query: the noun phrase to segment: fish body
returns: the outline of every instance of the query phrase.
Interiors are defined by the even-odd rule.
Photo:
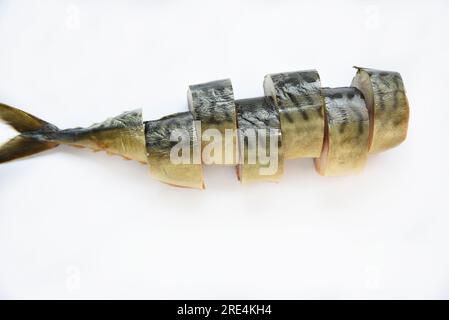
[[[238,177],[241,183],[260,181],[280,181],[284,170],[284,160],[304,157],[314,158],[315,168],[321,175],[330,176],[343,175],[360,171],[366,163],[368,154],[387,150],[403,142],[406,137],[409,118],[409,107],[402,79],[399,73],[365,68],[358,68],[351,87],[341,88],[321,88],[320,77],[315,70],[288,72],[267,75],[264,80],[264,97],[234,100],[233,88],[229,78],[190,86],[188,92],[188,111],[169,115],[157,120],[143,121],[141,110],[128,111],[85,128],[60,129],[56,126],[24,111],[4,104],[0,104],[0,119],[18,131],[18,135],[0,146],[0,163],[11,161],[54,148],[62,144],[106,152],[147,164],[152,177],[174,186],[204,189],[203,164],[236,165]]]

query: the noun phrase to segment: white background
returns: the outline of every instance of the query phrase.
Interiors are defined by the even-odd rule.
[[[408,139],[400,147],[369,158],[365,171],[361,175],[337,178],[320,177],[314,170],[311,159],[287,161],[283,182],[240,186],[233,168],[206,167],[206,191],[173,188],[150,178],[146,166],[99,152],[61,147],[32,158],[0,165],[0,298],[256,298],[449,298],[449,253],[448,158],[449,4],[443,1],[94,1],[0,1],[0,100],[48,120],[61,128],[88,125],[127,110],[142,107],[145,119],[155,119],[167,114],[186,110],[187,85],[228,77],[233,80],[236,99],[262,95],[263,76],[268,73],[315,68],[320,72],[323,86],[349,86],[354,73],[353,64],[401,72],[409,97],[411,113]],[[14,135],[11,128],[0,126],[0,142]]]

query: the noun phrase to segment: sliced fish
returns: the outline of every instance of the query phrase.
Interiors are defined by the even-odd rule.
[[[334,176],[343,175],[360,171],[366,163],[368,151],[369,121],[368,113],[362,93],[358,89],[351,87],[345,88],[322,88],[325,101],[325,137],[322,151],[320,157],[314,160],[316,169],[321,175],[328,176]]]
[[[176,186],[203,189],[204,187],[202,165],[200,155],[200,146],[193,117],[190,112],[183,112],[170,115],[154,121],[147,121],[145,124],[145,132],[147,155],[147,159],[151,174],[157,179],[163,182]]]
[[[202,159],[205,164],[236,164],[238,158],[236,145],[237,141],[236,132],[237,134],[236,111],[232,85],[230,79],[225,79],[189,86],[188,95],[189,108],[195,119],[201,122],[201,130],[198,130],[202,137],[201,141]],[[218,150],[222,154],[218,157],[213,154],[209,156],[208,152],[203,152],[206,145],[212,141],[206,141],[205,136],[215,133],[209,129],[214,129],[218,131],[221,141],[218,148],[214,148],[216,153]]]
[[[409,106],[402,79],[400,74],[396,72],[386,71],[357,67],[357,73],[353,80],[351,85],[358,88],[364,94],[370,118],[369,153],[376,153],[395,147],[404,141],[407,134],[409,115]]]
[[[279,110],[284,151],[284,155],[286,159],[292,159],[302,157],[319,157],[321,152],[324,134],[324,121],[323,110],[324,100],[321,94],[321,86],[319,74],[316,70],[301,71],[281,73],[266,75],[264,81],[264,87],[265,95],[270,98]]]
[[[246,183],[256,181],[269,181],[278,182],[283,173],[284,165],[284,159],[282,141],[282,134],[280,128],[279,114],[275,106],[268,102],[264,97],[247,99],[236,100],[239,145],[240,153],[240,158],[238,168],[238,177],[242,183]]]
[[[62,144],[79,147],[86,147],[96,151],[103,151],[148,164],[150,173],[158,180],[175,186],[204,189],[203,164],[237,165],[237,172],[241,184],[256,181],[279,181],[284,171],[284,160],[303,157],[314,158],[315,169],[323,176],[336,176],[357,172],[364,167],[368,154],[389,149],[401,143],[406,137],[409,118],[409,107],[402,79],[399,73],[358,67],[351,87],[341,88],[321,88],[319,74],[313,70],[268,74],[264,80],[265,97],[235,100],[230,79],[214,81],[190,86],[188,92],[189,112],[176,113],[157,120],[143,122],[141,110],[128,111],[86,128],[61,129],[50,123],[19,109],[0,103],[0,120],[5,122],[17,131],[17,135],[0,146],[0,164],[55,148]]]

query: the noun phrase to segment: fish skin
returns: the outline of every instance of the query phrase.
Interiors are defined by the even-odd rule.
[[[217,129],[223,138],[225,135],[225,130],[232,130],[233,135],[232,139],[228,140],[222,139],[222,150],[232,150],[236,151],[237,137],[236,135],[237,131],[236,108],[234,101],[232,82],[228,79],[213,81],[189,86],[188,95],[188,101],[189,109],[197,121],[201,121],[201,137],[207,129]],[[235,165],[237,162],[238,156],[235,151],[231,159],[227,159],[222,151],[222,158],[215,164],[228,164]],[[208,142],[201,139],[201,149],[202,151]]]
[[[142,163],[146,163],[146,154],[144,124],[142,118],[142,111],[139,109],[126,112],[86,128],[75,128],[60,130],[52,132],[33,132],[31,133],[34,138],[80,147],[85,147],[97,151],[103,150],[109,153],[123,156],[124,158],[138,161]]]
[[[350,85],[358,88],[364,94],[370,115],[370,153],[376,153],[384,151],[397,146],[405,140],[407,135],[409,116],[409,106],[402,78],[400,74],[396,72],[387,71],[358,67],[354,67],[358,70]]]
[[[237,111],[238,135],[239,139],[240,159],[238,167],[238,175],[241,182],[246,183],[256,181],[267,181],[278,182],[283,175],[284,165],[284,160],[282,140],[282,134],[280,128],[279,114],[275,106],[273,105],[263,97],[258,98],[254,98],[235,100]],[[277,137],[278,149],[278,167],[275,175],[261,175],[259,170],[267,166],[257,162],[253,164],[248,163],[248,152],[251,150],[259,151],[257,148],[261,146],[258,142],[256,146],[249,144],[249,140],[245,138],[245,134],[250,134],[252,129],[258,129],[267,130],[266,142],[268,147],[269,139],[269,129],[278,129]],[[264,148],[262,152],[267,152],[267,148]]]
[[[201,141],[202,133],[209,129],[216,129],[223,134],[227,128],[237,133],[232,140],[232,150],[241,149],[240,155],[231,160],[231,164],[236,162],[240,181],[244,183],[252,181],[278,181],[283,173],[284,158],[315,157],[314,161],[317,171],[323,175],[340,175],[358,171],[364,166],[368,153],[380,152],[398,145],[406,138],[409,116],[409,107],[402,79],[399,73],[395,72],[356,67],[358,71],[350,88],[321,89],[319,75],[315,70],[310,70],[266,75],[264,82],[265,98],[244,99],[235,101],[230,80],[226,79],[190,86],[188,94],[190,112],[177,113],[152,121],[143,122],[141,110],[129,111],[86,128],[60,129],[52,124],[16,108],[0,103],[0,119],[18,131],[18,135],[0,146],[0,164],[39,153],[56,147],[61,144],[102,150],[144,163],[148,163],[151,173],[158,179],[169,184],[185,187],[204,189],[201,155],[206,142]],[[249,144],[244,134],[251,129],[265,129],[267,138],[269,129],[279,129],[276,138],[279,152],[277,156],[278,168],[274,175],[260,175],[260,170],[267,166],[259,162],[251,164],[240,160],[247,160],[249,151],[256,150],[258,146]],[[191,161],[187,164],[173,164],[170,159],[171,148],[178,143],[169,140],[173,129],[187,129],[190,151],[189,158],[194,158],[196,153],[198,162]],[[201,133],[196,125],[195,119],[202,120]],[[229,149],[227,145],[222,145],[223,150]],[[269,150],[265,144],[263,151]]]
[[[355,173],[361,170],[366,163],[368,152],[369,120],[368,111],[366,107],[363,95],[357,88],[349,87],[345,88],[323,88],[322,91],[325,101],[325,117],[326,121],[325,140],[322,152],[320,157],[314,160],[316,170],[322,175],[327,176],[335,176]]]
[[[183,112],[170,115],[157,120],[149,121],[145,122],[145,133],[147,156],[147,161],[152,175],[157,179],[171,185],[200,189],[204,189],[203,175],[201,163],[194,163],[194,152],[199,152],[200,148],[198,137],[193,117],[190,112]],[[189,135],[188,147],[190,151],[189,158],[191,163],[187,164],[174,164],[170,159],[170,152],[173,146],[177,144],[177,141],[170,141],[170,137],[174,129],[186,129]]]
[[[321,94],[321,84],[319,75],[316,70],[307,70],[303,71],[287,72],[266,75],[264,79],[264,92],[279,109],[284,151],[285,159],[293,159],[303,157],[319,157],[321,152],[324,134],[324,117],[323,112],[324,100]]]

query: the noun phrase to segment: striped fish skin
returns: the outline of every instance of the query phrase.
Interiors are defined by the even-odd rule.
[[[358,172],[363,168],[367,160],[368,148],[369,126],[369,117],[363,95],[358,89],[351,87],[347,88],[322,88],[325,101],[325,117],[326,121],[324,145],[320,158],[315,159],[315,166],[317,170],[321,175],[330,176],[335,176]]]
[[[280,128],[279,114],[275,106],[268,102],[264,97],[256,98],[236,100],[238,130],[240,154],[241,159],[238,168],[238,175],[241,183],[246,183],[256,181],[267,181],[278,182],[283,174],[284,166],[284,159],[282,141],[282,134]],[[255,164],[248,163],[250,151],[255,153],[262,152],[270,157],[276,157],[277,161],[277,167],[274,174],[265,175],[261,173],[261,169],[269,167],[269,165],[260,163],[258,157]],[[256,144],[252,143],[250,139],[245,138],[245,134],[251,136],[256,129],[261,129],[265,134],[266,139],[264,144],[258,139]],[[270,154],[270,129],[277,129],[275,138],[277,145],[277,155]]]
[[[401,75],[396,72],[386,71],[357,67],[357,73],[353,80],[351,85],[358,88],[364,94],[370,115],[371,128],[370,131],[370,147],[369,152],[374,153],[381,152],[394,147],[403,142],[406,138],[408,128],[409,112],[409,106]]]
[[[225,130],[232,130],[232,139],[222,139],[222,158],[215,164],[230,164],[235,165],[237,162],[236,148],[237,140],[236,133],[237,129],[236,110],[232,85],[230,79],[225,79],[199,84],[189,86],[188,95],[188,99],[189,109],[196,120],[201,121],[201,137],[207,129],[217,129],[220,133],[222,137],[225,137]],[[224,150],[233,150],[233,154],[231,158],[226,158]],[[201,141],[202,151],[208,142],[206,141]],[[205,160],[203,154],[203,160]]]
[[[143,122],[141,110],[129,111],[86,128],[74,128],[61,130],[54,125],[22,110],[0,103],[0,119],[17,131],[17,135],[0,145],[0,164],[22,158],[52,149],[62,144],[104,151],[148,164],[151,174],[158,180],[175,186],[204,189],[202,165],[215,163],[237,165],[238,176],[241,183],[256,181],[279,181],[284,171],[284,159],[307,157],[314,158],[315,169],[323,176],[336,176],[357,172],[364,167],[368,154],[383,151],[398,145],[406,139],[409,117],[409,106],[400,73],[357,67],[357,72],[352,82],[352,87],[342,88],[321,88],[320,78],[316,70],[288,72],[267,75],[264,80],[265,97],[261,97],[234,101],[233,87],[229,79],[214,81],[190,86],[188,93],[189,112],[176,113],[157,120]],[[217,141],[214,133],[220,134],[222,158],[217,160]],[[183,139],[176,134],[180,129]]]
[[[195,151],[200,158],[200,146],[198,140],[198,135],[196,130],[193,115],[189,112],[183,112],[170,115],[157,120],[145,122],[145,132],[147,155],[147,159],[151,174],[157,179],[171,185],[200,189],[204,189],[202,166],[200,162],[195,160]],[[176,129],[183,130],[188,134],[186,141],[180,143],[186,143],[182,146],[190,151],[188,159],[188,163],[173,163],[170,157],[170,153],[173,147],[178,144],[178,141],[171,141],[171,135]]]
[[[324,100],[321,94],[321,84],[319,75],[316,70],[301,71],[272,74],[265,76],[264,83],[264,88],[265,94],[279,109],[285,157],[287,159],[291,159],[303,157],[319,157],[321,152],[324,134],[324,119],[323,112]]]
[[[120,155],[127,159],[135,160],[146,164],[146,154],[144,128],[141,110],[134,110],[125,112],[115,117],[110,118],[102,122],[98,123],[86,128],[76,128],[45,132],[34,131],[29,133],[30,137],[40,140],[48,141],[80,147],[86,147],[96,151],[102,150],[112,154]]]

